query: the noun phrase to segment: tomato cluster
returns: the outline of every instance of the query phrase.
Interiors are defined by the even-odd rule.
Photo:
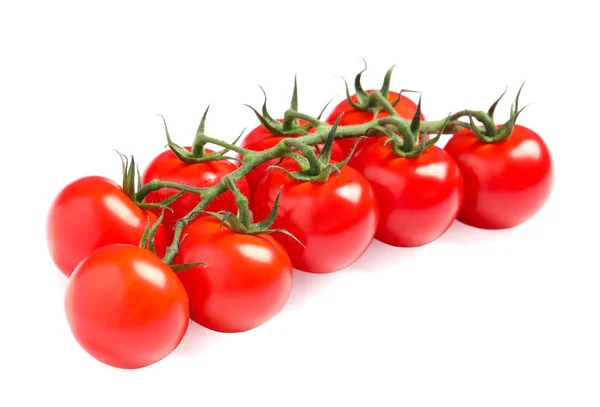
[[[418,105],[405,95],[386,91],[387,109],[360,106],[373,91],[359,91],[336,106],[324,121],[291,120],[292,129],[273,131],[273,126],[284,125],[284,119],[264,121],[246,136],[237,150],[237,164],[222,153],[204,148],[204,142],[181,148],[169,140],[170,150],[158,154],[140,175],[136,191],[133,186],[136,167],[124,165],[124,186],[97,175],[79,179],[66,186],[52,202],[47,219],[47,238],[50,254],[58,269],[69,279],[65,301],[66,318],[79,345],[101,362],[120,368],[141,368],[163,359],[175,349],[185,335],[190,319],[211,330],[230,333],[247,331],[263,324],[281,312],[292,290],[294,269],[311,273],[330,273],[351,266],[367,249],[373,238],[397,247],[417,247],[436,240],[457,220],[475,227],[490,229],[511,228],[528,220],[543,206],[551,191],[553,179],[552,158],[543,140],[533,131],[517,124],[496,128],[510,133],[497,140],[484,140],[478,127],[464,125],[450,137],[444,148],[437,147],[428,132],[417,133],[414,151],[403,151],[397,147],[409,142],[410,132],[391,137],[383,124],[365,138],[337,137],[337,130],[395,117],[417,126],[426,120]],[[329,135],[313,145],[298,145],[305,135],[323,134],[326,129]],[[282,154],[260,155],[278,146]]]

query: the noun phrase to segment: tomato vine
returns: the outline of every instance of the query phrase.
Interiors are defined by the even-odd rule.
[[[417,112],[412,119],[406,119],[400,116],[394,108],[394,103],[387,100],[393,67],[387,71],[382,87],[367,94],[362,88],[360,81],[363,70],[356,77],[355,86],[360,102],[351,104],[356,109],[377,112],[384,110],[390,115],[382,118],[375,118],[367,123],[354,125],[333,125],[297,110],[297,90],[295,85],[290,108],[285,111],[283,122],[279,122],[270,117],[266,107],[266,99],[261,113],[252,108],[260,122],[275,135],[304,134],[296,138],[284,138],[274,146],[262,151],[253,151],[204,134],[204,130],[208,109],[204,112],[194,143],[193,152],[187,152],[172,142],[166,124],[165,129],[170,148],[185,161],[195,162],[228,159],[227,153],[233,151],[242,157],[241,165],[212,187],[200,188],[174,182],[168,182],[155,179],[142,186],[136,194],[136,201],[141,204],[149,193],[164,188],[168,188],[200,195],[200,201],[194,209],[178,220],[175,228],[173,240],[167,249],[164,261],[171,265],[177,254],[184,227],[188,224],[221,194],[228,190],[228,184],[236,183],[252,170],[267,161],[283,157],[307,147],[325,143],[332,130],[334,140],[358,137],[381,137],[382,133],[388,137],[396,154],[407,157],[416,157],[426,149],[435,144],[442,134],[453,134],[464,128],[471,128],[480,140],[486,142],[496,142],[508,138],[514,128],[517,117],[523,109],[517,107],[522,87],[520,88],[512,108],[509,120],[501,126],[495,125],[493,117],[496,106],[504,94],[492,104],[488,111],[474,110],[462,110],[441,119],[420,121],[421,99],[419,101]],[[210,154],[202,154],[204,144],[212,144],[223,148],[221,152]],[[435,133],[435,137],[429,141],[423,136]],[[306,121],[308,125],[298,126],[299,120]],[[476,125],[475,119],[483,124],[483,129]],[[349,92],[346,84],[346,97],[350,100]],[[314,130],[310,135],[308,129]],[[192,158],[195,152],[197,159]]]

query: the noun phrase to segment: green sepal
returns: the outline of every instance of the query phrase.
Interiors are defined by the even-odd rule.
[[[206,119],[210,106],[208,105],[203,115],[198,128],[196,134],[195,138],[191,147],[191,157],[195,158],[199,158],[203,156],[205,152],[204,147],[206,143],[204,142],[203,137],[205,133],[205,125]]]
[[[340,122],[343,116],[343,113],[338,116],[329,132],[326,140],[324,144],[323,149],[319,156],[319,160],[322,165],[327,165],[330,161],[334,143],[335,139],[335,135]]]
[[[238,210],[237,217],[245,228],[250,222],[250,215],[249,202],[247,197],[241,193],[231,178],[227,176],[224,178],[227,186],[234,196],[236,204]]]
[[[378,131],[384,134],[387,138],[385,144],[387,144],[391,142],[395,143],[397,147],[401,148],[403,144],[403,140],[395,133],[389,129],[383,126],[374,126],[368,130],[366,134],[370,131]]]
[[[404,89],[400,90],[397,97],[394,101],[390,102],[390,104],[394,107],[399,103],[402,98],[403,93],[422,93],[419,91],[411,90],[407,89]]]
[[[363,88],[361,82],[362,75],[367,69],[367,63],[365,59],[361,58],[364,64],[364,68],[356,75],[354,83],[355,88],[355,92],[359,105],[367,106],[368,108],[369,104],[368,95]]]
[[[359,136],[361,137],[357,137],[350,151],[343,161],[333,164],[329,164],[329,167],[332,167],[332,172],[331,170],[330,175],[334,171],[338,174],[338,179],[341,174],[341,169],[347,165],[354,154],[356,149],[358,146],[360,142],[362,142],[365,137],[366,136]]]
[[[303,171],[308,171],[310,167],[310,163],[306,157],[300,154],[293,152],[292,153],[288,153],[286,156],[282,157],[282,162],[284,157],[287,157],[292,159],[298,163],[298,164]],[[269,168],[273,166],[269,166],[267,169]]]
[[[413,134],[418,134],[419,130],[420,130],[421,114],[421,97],[420,95],[418,102],[416,111],[413,117],[410,125],[410,129]]]
[[[189,163],[194,162],[191,156],[191,152],[174,142],[173,141],[170,136],[165,118],[159,114],[163,122],[166,136],[167,140],[167,145],[171,150],[176,157],[181,161],[185,163]]]
[[[273,118],[269,113],[267,107],[267,95],[265,90],[262,86],[258,85],[261,90],[263,94],[263,95],[262,116],[268,121],[275,126],[281,126],[281,123]]]
[[[168,197],[156,203],[137,202],[137,206],[143,209],[150,210],[165,209],[173,212],[173,209],[169,207],[172,204],[186,193],[185,191],[180,191],[175,194]]]
[[[316,117],[319,121],[326,110],[327,108],[335,98],[335,96],[328,101],[322,109],[319,114],[319,115]]]
[[[351,99],[351,97],[349,89],[348,84],[345,78],[339,76],[344,82],[345,87],[346,99],[347,103],[353,108],[357,110],[366,110],[366,107],[356,103]]]
[[[493,115],[494,117],[495,110],[498,104],[506,93],[507,91],[507,87],[504,91],[494,103],[489,108],[487,113],[489,117],[493,120]]]
[[[277,214],[279,205],[280,196],[284,186],[280,186],[280,187],[274,201],[273,206],[270,212],[267,217],[263,220],[252,225],[258,230],[267,230],[271,228],[276,219]]]
[[[164,208],[161,212],[161,214],[157,219],[155,223],[150,229],[148,235],[148,249],[151,253],[156,254],[155,245],[155,237],[159,227],[161,226],[162,222],[164,219]]]
[[[384,98],[387,100],[389,95],[389,89],[391,81],[392,74],[394,69],[397,65],[393,65],[393,66],[389,68],[385,75],[383,83],[380,91]]]
[[[312,146],[305,144],[300,141],[292,138],[288,138],[284,140],[286,145],[293,147],[299,150],[302,154],[307,160],[309,164],[308,174],[311,176],[315,176],[319,174],[322,168],[321,161],[318,159]]]
[[[175,265],[170,265],[170,267],[173,271],[175,273],[181,272],[181,271],[199,266],[206,266],[206,262],[194,262],[190,263],[187,263]]]
[[[481,129],[480,127],[476,125],[473,119],[473,115],[472,112],[468,111],[467,113],[469,118],[470,128],[473,132],[476,137],[480,142],[485,143],[491,142],[491,141]]]
[[[152,253],[156,255],[155,244],[155,237],[158,230],[164,218],[164,211],[162,211],[160,216],[157,219],[154,225],[151,226],[150,216],[147,218],[147,222],[144,229],[142,236],[140,240],[139,246],[148,250]]]
[[[297,81],[297,75],[295,75],[294,80],[294,84],[293,93],[290,105],[290,108],[295,111],[298,111],[298,100]]]
[[[123,175],[123,189],[128,197],[133,200],[135,200],[136,185],[136,172],[135,161],[133,156],[131,156],[131,160],[129,166],[127,170]]]
[[[150,217],[148,217],[147,220],[145,227],[140,240],[139,247],[146,249],[147,249],[148,243],[148,239],[149,231],[151,227],[151,224]]]

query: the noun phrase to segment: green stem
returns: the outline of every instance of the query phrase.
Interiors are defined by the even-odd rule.
[[[309,123],[313,124],[316,127],[325,123],[323,122],[318,119],[306,114],[294,110],[288,109],[284,114],[284,120],[289,119],[289,120],[300,119],[304,120]]]
[[[197,194],[201,196],[207,193],[210,188],[199,188],[190,186],[183,184],[155,179],[142,186],[134,197],[137,202],[142,202],[143,200],[149,193],[157,191],[163,188],[168,188],[175,189],[181,191],[189,192]]]
[[[239,146],[214,138],[204,135],[203,134],[202,138],[205,143],[210,143],[221,147],[238,153],[242,155],[243,155],[247,154],[249,150]]]
[[[396,111],[394,107],[381,92],[377,91],[373,91],[368,97],[377,102],[375,103],[384,110],[391,116],[399,116],[398,112]]]
[[[309,170],[312,175],[316,175],[319,171],[321,167],[318,159],[314,151],[310,145],[302,143],[296,139],[291,138],[284,141],[291,146],[299,149],[302,153],[304,157],[308,160],[309,166]]]
[[[188,224],[221,194],[228,190],[228,181],[236,184],[249,172],[265,162],[280,157],[297,150],[300,144],[312,146],[325,143],[332,126],[310,116],[293,110],[288,110],[285,114],[290,117],[306,120],[316,126],[314,133],[292,139],[284,138],[278,144],[264,151],[251,151],[219,140],[204,136],[206,141],[242,154],[244,158],[242,165],[222,179],[216,184],[208,188],[196,188],[174,183],[154,180],[142,187],[136,196],[139,201],[149,193],[162,188],[170,188],[195,193],[201,195],[201,201],[186,215],[176,223],[173,240],[169,247],[163,260],[169,264],[172,263],[179,249],[184,227]],[[335,139],[349,138],[361,136],[375,136],[369,129],[382,126],[391,125],[397,128],[400,133],[405,134],[409,131],[411,121],[398,116],[391,116],[385,118],[375,119],[367,123],[354,125],[338,126],[335,135]],[[444,129],[444,134],[452,134],[465,125],[455,120],[468,115],[469,111],[464,110],[442,120],[422,122],[421,128],[431,132],[438,132]]]

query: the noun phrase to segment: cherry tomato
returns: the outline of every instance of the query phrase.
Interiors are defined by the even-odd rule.
[[[346,99],[338,104],[326,119],[327,123],[333,124],[339,116],[344,113],[339,123],[340,126],[362,124],[371,121],[375,118],[372,111],[364,111],[353,108]],[[412,119],[417,111],[417,105],[408,97],[402,95],[399,101],[394,107],[395,111],[403,118],[408,119]],[[337,140],[334,142],[341,147],[343,154],[347,156],[351,151],[358,138],[346,138]],[[354,157],[358,155],[360,151],[376,141],[378,137],[368,137],[359,143],[351,160],[350,165],[354,162]],[[398,99],[398,93],[389,90],[387,101],[393,102]],[[376,118],[388,117],[390,114],[383,110],[377,114]],[[357,103],[357,95],[352,95],[351,100]],[[424,114],[420,114],[421,121],[425,120]],[[369,94],[374,90],[367,90],[366,93]]]
[[[184,287],[169,266],[149,251],[136,246],[117,244],[103,247],[95,251],[80,263],[71,276],[66,290],[65,307],[68,323],[76,340],[91,356],[104,363],[118,368],[133,369],[150,365],[166,357],[177,347],[187,330],[189,323],[189,303]]]
[[[281,186],[283,186],[276,220],[272,227],[286,230],[295,236],[305,245],[306,250],[295,240],[284,234],[273,235],[282,245],[290,256],[293,266],[299,270],[316,273],[327,273],[342,269],[350,265],[362,255],[372,240],[376,230],[378,218],[378,208],[374,192],[366,178],[353,168],[346,166],[341,169],[339,176],[334,172],[325,182],[313,182],[292,180],[283,170],[275,168],[269,171],[259,184],[253,199],[253,208],[255,219],[260,220],[266,218],[273,205]],[[298,170],[297,162],[287,158],[281,165],[288,170]]]
[[[209,187],[215,185],[225,176],[239,168],[228,160],[219,160],[189,164],[184,163],[170,150],[166,150],[153,159],[142,175],[142,183],[146,184],[154,179],[173,182],[198,187]],[[189,213],[200,201],[199,196],[188,191],[168,207],[172,210],[164,210],[164,222],[168,239],[172,240],[177,221]],[[217,212],[222,210],[237,213],[237,208],[234,197],[231,191],[226,191],[211,202],[204,210]],[[147,195],[145,201],[152,203],[159,202],[179,192],[169,188],[163,188]],[[236,185],[240,192],[249,198],[251,194],[246,179],[242,178]],[[213,151],[206,149],[207,154]]]
[[[456,219],[466,224],[485,229],[501,229],[510,228],[525,222],[540,210],[549,197],[553,182],[553,166],[550,152],[541,137],[533,131],[517,124],[511,136],[504,141],[489,143],[480,142],[471,129],[463,129],[453,135],[443,148],[458,162],[464,181],[464,202]]]
[[[263,151],[272,147],[279,143],[285,137],[281,137],[271,134],[264,126],[259,125],[250,132],[242,141],[240,145],[247,149],[255,151]],[[272,159],[261,164],[246,175],[246,178],[252,192],[254,192],[260,181],[264,176],[268,167],[279,163],[280,159]],[[331,155],[331,159],[337,161],[343,161],[345,156],[341,148],[334,143]],[[321,151],[325,145],[321,144],[314,148],[316,152]],[[301,119],[298,124],[303,125],[307,123]],[[315,131],[314,127],[309,130],[310,134]],[[279,119],[280,123],[284,120]],[[287,136],[290,137],[297,137],[295,136]]]
[[[192,320],[205,327],[215,331],[229,333],[247,331],[265,323],[276,315],[286,303],[292,288],[293,270],[289,256],[270,234],[248,235],[234,232],[213,217],[203,217],[195,220],[186,227],[185,232],[186,236],[175,259],[175,264],[202,262],[206,264],[179,271],[178,275],[185,287],[190,300]]]
[[[362,150],[362,155],[354,167],[368,179],[374,190],[379,206],[379,222],[375,238],[392,246],[411,247],[420,246],[435,240],[447,230],[455,219],[460,209],[463,197],[463,180],[457,164],[444,150],[434,145],[425,150],[419,157],[407,158],[397,156],[383,138]]]
[[[145,228],[149,220],[153,226],[158,218],[154,214],[141,209],[128,197],[120,186],[111,180],[98,176],[90,176],[76,180],[65,187],[52,202],[47,218],[46,228],[47,242],[52,259],[61,272],[69,277],[77,265],[97,248],[116,243],[139,245]],[[158,255],[162,257],[166,249],[166,237],[164,227],[160,224],[155,237],[155,248]]]

